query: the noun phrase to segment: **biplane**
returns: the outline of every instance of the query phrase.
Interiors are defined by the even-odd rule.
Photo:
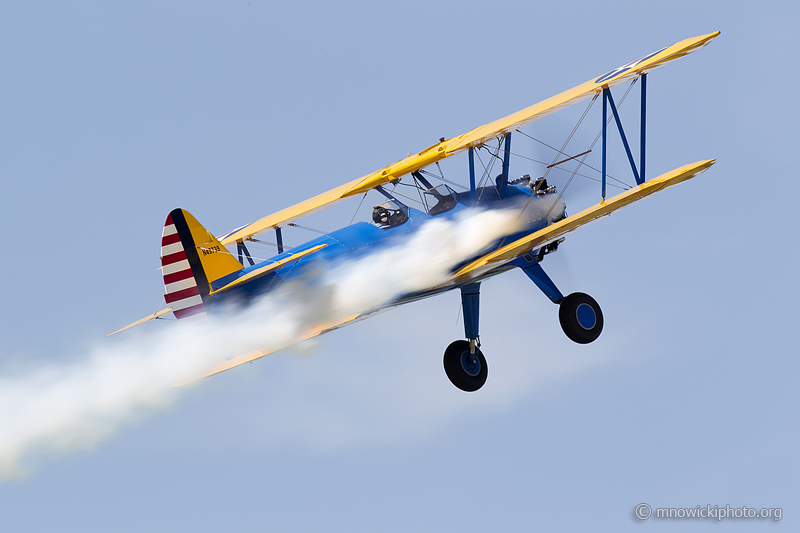
[[[456,289],[461,293],[465,339],[456,340],[445,349],[443,360],[446,376],[462,391],[477,391],[486,381],[489,369],[481,347],[479,331],[480,284],[483,280],[514,268],[519,268],[558,307],[559,322],[566,336],[576,343],[589,344],[599,337],[604,325],[602,310],[591,296],[576,291],[565,296],[541,267],[545,256],[556,251],[568,233],[644,198],[697,176],[716,162],[712,159],[689,164],[648,180],[645,175],[646,106],[647,73],[707,45],[719,32],[679,41],[536,104],[452,138],[442,138],[433,145],[388,166],[220,236],[211,235],[187,210],[175,209],[168,215],[162,233],[161,256],[166,308],[125,328],[171,313],[178,319],[221,312],[231,305],[242,305],[306,272],[318,261],[345,257],[382,246],[413,233],[432,219],[453,217],[474,208],[519,210],[527,224],[513,234],[507,235],[453,269],[448,282],[396,299],[390,307]],[[601,202],[569,217],[559,191],[544,177],[509,179],[512,133],[546,116],[588,99],[602,99],[601,158],[599,173]],[[304,217],[349,198],[364,195],[371,190],[381,194],[381,202],[373,207],[371,221],[360,221],[288,249],[283,243],[282,228],[291,226]],[[607,197],[607,139],[612,119],[618,131],[636,184],[616,196]],[[638,82],[641,87],[638,166],[629,145],[612,92],[613,87]],[[426,170],[444,159],[466,151],[469,188],[457,192],[441,175]],[[265,232],[273,232],[277,255],[256,262],[247,247]],[[483,177],[476,176],[475,151],[495,146],[499,174],[493,179],[484,165]],[[565,143],[547,169],[572,164],[572,177],[584,166],[588,151],[570,156]],[[419,190],[421,208],[411,207],[389,188],[404,179]],[[257,350],[221,362],[211,375],[267,355],[269,350]],[[305,336],[313,337],[364,317],[368,313],[317,326]]]

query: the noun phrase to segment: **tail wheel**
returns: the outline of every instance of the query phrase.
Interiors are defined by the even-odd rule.
[[[582,293],[572,293],[560,301],[559,318],[563,331],[572,341],[582,344],[589,344],[598,338],[603,328],[603,314],[597,302],[589,295]]]
[[[458,388],[467,392],[473,392],[481,388],[486,381],[488,374],[488,366],[482,353],[478,348],[477,353],[470,355],[469,342],[464,340],[452,342],[445,351],[443,363],[446,374],[452,383]]]

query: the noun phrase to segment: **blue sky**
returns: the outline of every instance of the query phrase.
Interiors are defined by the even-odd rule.
[[[596,343],[578,347],[559,331],[556,308],[518,271],[483,284],[481,337],[491,370],[485,388],[467,395],[450,386],[442,369],[441,352],[463,334],[457,293],[406,306],[187,389],[172,406],[142,413],[96,447],[62,456],[44,456],[28,479],[0,484],[0,524],[8,531],[270,530],[397,531],[701,529],[706,522],[637,521],[632,509],[643,501],[655,507],[736,506],[784,508],[783,528],[796,521],[798,495],[797,362],[791,315],[797,295],[794,205],[800,186],[794,175],[796,6],[788,2],[596,3],[357,2],[276,4],[251,2],[23,3],[0,7],[0,127],[3,204],[0,219],[16,253],[4,255],[3,375],[78,361],[109,332],[155,310],[160,303],[159,236],[168,211],[181,206],[218,234],[384,166],[435,142],[505,115],[682,39],[718,30],[723,34],[707,48],[654,72],[648,79],[648,173],[650,177],[700,159],[718,158],[716,166],[698,178],[572,234],[543,265],[563,291],[592,293],[605,311],[605,331]],[[583,107],[535,123],[530,131],[560,145]],[[307,221],[330,230],[348,222],[357,206],[348,204]],[[596,185],[579,183],[566,196],[570,212],[597,199]],[[624,178],[630,170],[616,139],[610,171]],[[447,161],[448,178],[466,182],[466,157]],[[536,156],[539,148],[515,136],[513,149]],[[594,138],[594,125],[575,141],[576,152]],[[754,526],[729,519],[720,526],[733,531]],[[514,175],[538,170],[519,161],[511,168]],[[636,116],[625,108],[622,119],[635,132]],[[314,237],[298,231],[286,239]]]

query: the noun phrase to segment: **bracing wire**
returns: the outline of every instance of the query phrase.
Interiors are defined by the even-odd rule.
[[[543,219],[547,220],[552,210],[558,202],[575,176],[580,165],[578,165],[558,195],[555,202],[551,206]],[[631,83],[621,99],[619,105],[616,107],[620,108],[625,99],[637,81],[638,77],[633,79]],[[602,135],[602,128],[588,149],[592,150],[595,145]],[[613,117],[608,117],[606,125],[608,124]],[[588,156],[588,152],[583,158],[584,161]],[[596,94],[593,103],[598,95]]]
[[[524,136],[549,148],[560,154],[562,153],[556,148],[518,129],[516,131]],[[616,187],[625,190],[629,189],[631,187],[624,182],[608,174],[607,173],[607,178],[615,181],[621,184],[621,186],[609,183],[608,185]],[[579,166],[584,166],[601,174],[601,170],[581,160],[579,162]],[[544,165],[549,165],[546,162],[537,160],[518,154],[511,154],[519,157],[537,163]],[[577,174],[578,176],[587,178],[596,181],[600,181],[595,178],[582,174]],[[566,172],[570,172],[568,170],[554,166],[553,168]]]
[[[429,176],[459,188],[467,190],[468,188],[463,185],[451,180],[447,179],[442,176],[433,173],[421,168],[420,173],[426,176]]]
[[[571,139],[585,118],[591,108],[598,97],[598,93],[596,93],[566,140],[561,148],[555,156],[553,160],[553,165],[562,154]],[[572,174],[545,215],[544,220],[547,220],[553,208],[557,204],[567,187],[575,176],[580,165],[580,163],[573,172]],[[517,217],[521,217],[524,212],[528,207],[535,195],[531,194]],[[552,167],[548,167],[543,177],[546,178]],[[584,161],[588,155],[588,153],[583,158]]]
[[[325,235],[327,232],[320,230],[301,225],[300,225],[296,223],[292,222],[286,225],[293,227]]]
[[[555,156],[551,165],[556,163],[559,157],[563,154],[566,147],[572,138],[590,110],[597,99],[600,93],[596,93],[575,126],[565,141],[561,149]],[[552,167],[547,168],[543,177],[546,178],[550,171]]]
[[[357,208],[354,213],[352,219],[351,217],[350,225],[352,225],[354,220],[364,201],[368,193],[368,192],[369,191],[365,192]]]
[[[499,153],[502,147],[503,138],[502,137],[498,139],[498,147],[494,154],[490,151],[488,147],[483,146],[479,147],[479,150],[475,150],[475,153],[484,169],[484,174],[481,178],[478,188],[481,188],[481,193],[476,201],[477,204],[480,200],[485,189],[485,183],[489,182],[494,165],[499,159]],[[486,150],[492,158],[491,164],[487,167],[480,157],[480,148],[486,149]],[[496,185],[493,186],[496,191]]]
[[[528,160],[543,165],[547,165],[547,163],[542,161],[537,160],[523,155],[512,152],[509,153],[514,156],[519,158]],[[600,183],[601,181],[600,179],[584,174],[576,173],[577,176],[588,179],[595,182]],[[624,191],[629,189],[629,186],[622,186],[611,183],[606,184],[610,187],[614,187]],[[575,171],[555,166],[553,169],[558,171],[571,173]],[[591,166],[585,164],[583,165],[589,168],[593,168]]]

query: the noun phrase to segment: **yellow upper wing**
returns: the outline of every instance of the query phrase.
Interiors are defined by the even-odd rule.
[[[717,32],[685,40],[626,65],[569,90],[503,118],[474,129],[462,135],[443,141],[393,164],[290,207],[263,218],[220,239],[223,245],[246,239],[269,229],[282,226],[342,200],[399,178],[471,147],[475,147],[594,95],[606,87],[612,87],[684,56],[706,45],[720,33]]]
[[[711,167],[717,161],[713,159],[686,165],[648,181],[610,199],[546,227],[532,234],[504,246],[480,258],[465,266],[453,276],[457,279],[464,276],[472,277],[484,271],[495,267],[497,263],[512,259],[522,254],[548,244],[573,231],[600,218],[658,192],[694,177]]]

